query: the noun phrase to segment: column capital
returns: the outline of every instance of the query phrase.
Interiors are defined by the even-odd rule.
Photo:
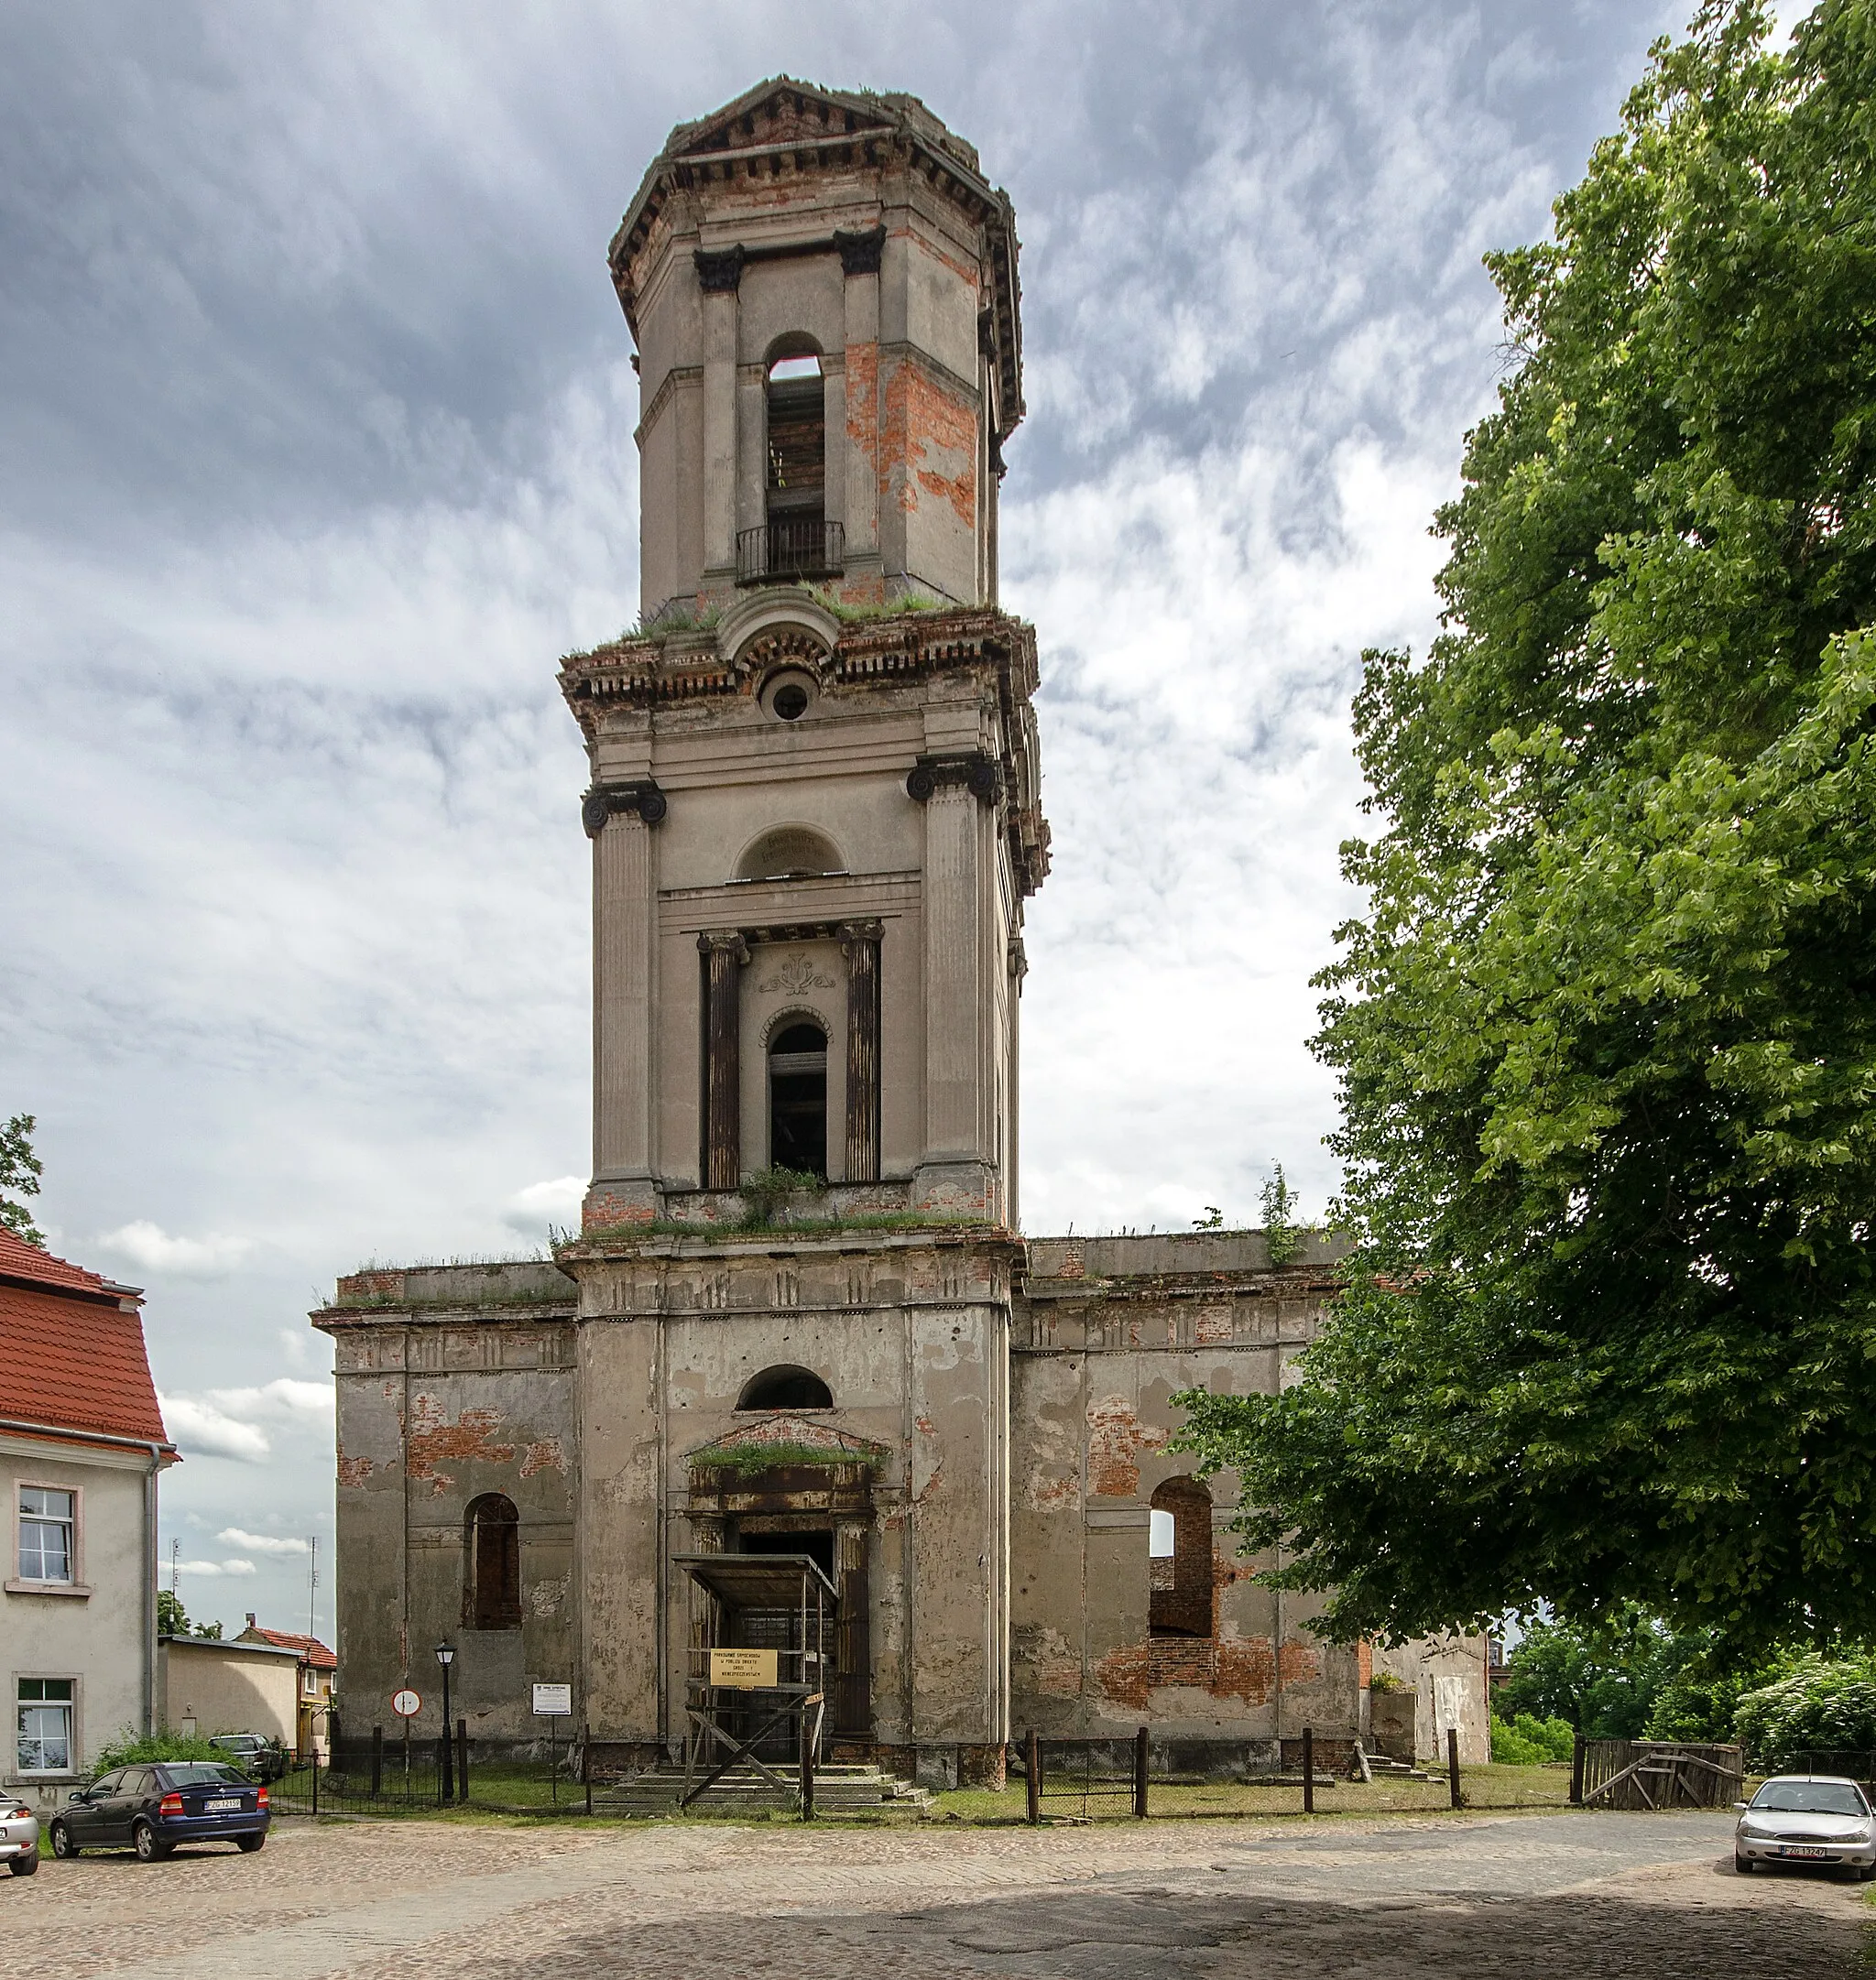
[[[837,933],[844,951],[850,958],[854,949],[861,945],[877,945],[883,941],[884,926],[883,920],[876,919],[844,921],[838,924]]]
[[[961,789],[982,803],[994,803],[1002,794],[1003,780],[999,766],[985,753],[980,751],[953,754],[920,756],[906,779],[906,791],[916,802],[926,803],[943,789]]]
[[[738,964],[747,964],[750,959],[750,952],[741,930],[700,932],[697,946],[703,954],[729,953]]]
[[[668,799],[654,780],[649,778],[629,782],[604,784],[595,782],[582,799],[582,821],[588,838],[596,838],[613,816],[635,816],[646,826],[657,825],[668,812]]]
[[[709,251],[701,247],[693,251],[693,260],[703,293],[736,294],[747,253],[740,244],[725,249]]]
[[[860,232],[834,231],[834,243],[841,257],[844,277],[879,275],[887,230],[883,222],[872,229]]]

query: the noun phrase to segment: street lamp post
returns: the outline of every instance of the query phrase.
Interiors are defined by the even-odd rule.
[[[436,1645],[434,1654],[442,1670],[442,1723],[440,1779],[440,1800],[446,1805],[453,1801],[454,1794],[450,1688],[451,1668],[456,1653],[453,1645],[445,1642]]]

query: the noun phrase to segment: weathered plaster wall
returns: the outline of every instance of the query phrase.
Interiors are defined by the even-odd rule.
[[[459,1648],[452,1675],[453,1708],[478,1737],[520,1739],[536,1735],[528,1686],[541,1681],[579,1682],[574,1570],[574,1485],[579,1428],[575,1406],[572,1286],[551,1266],[366,1274],[340,1283],[340,1303],[314,1318],[334,1336],[339,1439],[337,1508],[340,1691],[347,1725],[391,1724],[390,1694],[407,1682],[426,1701],[413,1731],[432,1735],[440,1726],[441,1690],[433,1647],[446,1637]],[[466,1608],[465,1513],[471,1500],[486,1492],[503,1493],[518,1509],[522,1622],[519,1629],[476,1629]]]

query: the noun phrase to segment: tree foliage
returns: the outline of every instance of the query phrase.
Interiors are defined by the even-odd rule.
[[[1808,1754],[1876,1750],[1876,1657],[1833,1660],[1813,1654],[1767,1686],[1746,1692],[1738,1704],[1734,1728],[1752,1761],[1770,1769],[1783,1769],[1798,1764]]]
[[[1495,412],[1467,438],[1462,494],[1442,512],[1444,630],[1425,661],[1370,653],[1354,717],[1376,833],[1344,849],[1369,909],[1342,930],[1315,1047],[1340,1079],[1345,1223],[1356,1238],[1348,1289],[1280,1398],[1190,1398],[1189,1448],[1242,1474],[1247,1550],[1284,1549],[1279,1583],[1326,1593],[1328,1634],[1397,1638],[1549,1604],[1565,1619],[1611,1617],[1632,1600],[1680,1627],[1716,1626],[1741,1645],[1839,1629],[1876,1637],[1876,1338],[1870,1222],[1876,1201],[1876,0],[1827,0],[1777,51],[1760,5],[1708,5],[1681,44],[1659,43],[1614,135],[1555,207],[1554,240],[1491,257],[1514,357]]]
[[[44,1240],[24,1200],[40,1193],[42,1165],[33,1150],[32,1138],[37,1124],[34,1115],[19,1113],[0,1126],[0,1225],[30,1244],[43,1246]]]

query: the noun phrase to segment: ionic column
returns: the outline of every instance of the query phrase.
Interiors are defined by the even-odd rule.
[[[923,890],[926,1065],[926,1162],[982,1159],[980,1039],[987,989],[981,981],[979,803],[960,778],[942,779],[927,802]]]
[[[749,951],[739,931],[704,933],[698,937],[704,972],[705,1068],[704,1082],[703,1180],[705,1189],[728,1191],[737,1189],[740,1179],[740,972],[749,960]]]
[[[695,250],[693,258],[703,295],[704,552],[705,573],[733,576],[735,571],[737,470],[736,414],[737,295],[744,251],[738,246],[720,251]]]
[[[848,974],[847,1021],[845,1179],[848,1182],[877,1182],[879,1173],[880,1043],[880,950],[884,924],[877,919],[842,924],[840,936]]]
[[[652,957],[653,865],[649,831],[665,816],[666,800],[654,783],[648,780],[631,784],[594,786],[583,805],[583,821],[594,843],[594,1178],[595,1188],[616,1199],[614,1213],[629,1206],[651,1214]],[[622,1192],[606,1185],[638,1185]]]
[[[845,549],[849,559],[873,559],[878,552],[879,446],[879,281],[885,229],[883,225],[864,234],[835,234],[844,272],[844,348],[841,431],[836,435],[830,427],[828,467],[830,485],[837,473],[844,482],[843,513]]]

